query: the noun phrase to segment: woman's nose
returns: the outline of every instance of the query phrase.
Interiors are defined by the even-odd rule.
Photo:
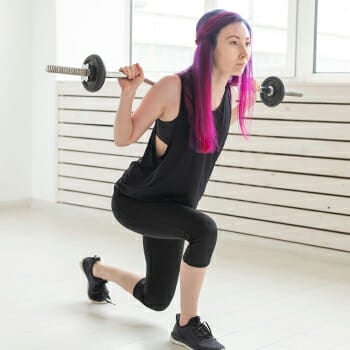
[[[240,54],[240,58],[247,58],[249,54],[249,51],[247,47],[246,46],[242,46],[241,52]]]

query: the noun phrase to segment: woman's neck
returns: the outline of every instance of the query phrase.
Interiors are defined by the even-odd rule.
[[[225,91],[226,84],[230,77],[226,74],[221,74],[217,72],[213,72],[212,76],[211,85],[211,100],[212,110],[215,110],[221,102],[223,95]]]

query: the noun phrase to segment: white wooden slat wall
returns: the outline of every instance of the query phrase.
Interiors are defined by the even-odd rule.
[[[316,103],[287,100],[276,108],[269,108],[261,103],[256,104],[250,139],[246,141],[241,134],[237,123],[232,126],[224,150],[218,160],[204,195],[198,208],[212,216],[216,221],[220,230],[289,241],[341,250],[350,252],[350,105],[345,103]],[[114,184],[131,162],[141,156],[147,143],[151,128],[145,133],[137,143],[126,147],[116,147],[113,142],[113,123],[118,103],[118,88],[114,85],[107,85],[96,94],[87,93],[78,83],[60,82],[58,86],[58,152],[59,156],[58,187],[58,202],[106,210],[110,210],[110,201]],[[142,87],[134,103],[135,109],[148,87]]]

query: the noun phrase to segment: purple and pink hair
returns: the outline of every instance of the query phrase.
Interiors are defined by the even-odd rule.
[[[235,13],[223,10],[213,10],[205,14],[199,19],[196,29],[196,41],[197,47],[194,56],[193,64],[187,69],[179,74],[183,79],[183,89],[185,105],[188,113],[190,125],[190,136],[189,143],[192,150],[201,153],[213,153],[219,149],[215,124],[211,107],[211,78],[213,63],[214,50],[216,46],[217,36],[222,28],[232,23],[239,22],[244,23],[248,30],[251,38],[252,34],[249,24],[239,15]],[[247,140],[248,132],[246,126],[246,120],[251,118],[255,98],[254,87],[254,82],[252,68],[252,58],[251,56],[241,76],[231,76],[227,83],[231,86],[238,86],[239,90],[238,117],[240,128],[243,135]]]

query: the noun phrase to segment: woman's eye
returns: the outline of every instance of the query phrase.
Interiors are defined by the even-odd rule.
[[[246,46],[248,47],[252,45],[251,44],[250,42],[246,42]]]
[[[232,46],[233,45],[237,45],[237,41],[231,41]]]

